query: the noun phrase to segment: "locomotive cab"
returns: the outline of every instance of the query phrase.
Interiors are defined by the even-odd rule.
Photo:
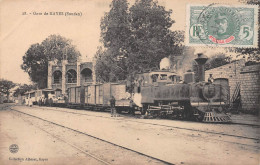
[[[169,84],[178,83],[180,80],[180,76],[178,76],[175,72],[165,71],[154,71],[149,74],[152,84],[156,84],[158,83],[165,84]]]
[[[171,72],[167,70],[163,71],[153,71],[149,73],[146,73],[138,74],[136,79],[135,82],[135,86],[137,87],[153,85],[157,86],[159,85],[172,84],[179,83],[181,79],[181,77],[174,72]]]

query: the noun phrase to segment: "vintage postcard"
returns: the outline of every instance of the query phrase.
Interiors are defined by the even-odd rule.
[[[111,0],[1,0],[0,5],[0,165],[97,165],[101,164],[130,165],[151,165],[155,164],[186,165],[259,165],[260,121],[260,49],[259,44],[260,0]]]

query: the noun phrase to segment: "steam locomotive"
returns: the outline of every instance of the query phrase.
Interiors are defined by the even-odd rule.
[[[229,116],[225,114],[229,104],[229,87],[227,79],[221,78],[216,79],[212,82],[205,82],[205,76],[204,65],[208,58],[202,54],[198,54],[198,56],[195,60],[198,64],[198,74],[199,82],[195,82],[194,73],[188,72],[184,74],[184,78],[183,82],[178,74],[166,70],[162,70],[139,74],[137,78],[137,82],[135,86],[135,91],[133,97],[134,102],[142,113],[147,115],[154,116],[168,117],[194,120],[206,122],[230,122],[231,120]]]
[[[193,72],[184,73],[184,80],[181,80],[181,76],[168,70],[160,70],[137,74],[134,83],[134,91],[131,93],[127,92],[127,85],[118,83],[92,84],[85,86],[72,87],[68,89],[68,106],[73,107],[90,108],[98,110],[110,109],[109,99],[114,96],[116,100],[116,107],[118,111],[127,110],[132,111],[139,110],[145,116],[157,116],[167,118],[175,118],[217,123],[224,122],[230,122],[231,120],[229,116],[224,113],[228,109],[229,97],[229,90],[228,81],[222,78],[216,79],[212,82],[205,82],[205,78],[204,65],[208,58],[202,54],[198,54],[198,58],[195,59],[198,64],[198,72],[199,82],[195,82]]]

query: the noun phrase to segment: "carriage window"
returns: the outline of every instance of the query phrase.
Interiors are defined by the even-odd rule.
[[[169,78],[173,83],[175,79],[175,77],[176,76],[173,75],[169,76]]]
[[[167,74],[161,74],[160,76],[160,80],[167,80]]]
[[[180,76],[176,76],[176,82],[180,82],[181,78]]]
[[[154,74],[150,77],[152,78],[152,82],[157,82],[158,76],[158,74]]]

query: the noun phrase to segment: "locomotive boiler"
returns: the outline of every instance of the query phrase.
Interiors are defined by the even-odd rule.
[[[196,120],[206,122],[231,122],[230,117],[224,113],[227,109],[229,101],[229,88],[228,81],[222,78],[216,79],[212,82],[205,82],[205,76],[204,65],[208,58],[202,54],[198,54],[198,58],[195,59],[198,65],[198,77],[199,81],[195,83],[194,74],[190,72],[184,74],[184,80],[181,80],[181,76],[168,70],[161,70],[138,74],[136,79],[133,97],[133,101],[142,114],[146,114],[148,116],[156,116]]]

